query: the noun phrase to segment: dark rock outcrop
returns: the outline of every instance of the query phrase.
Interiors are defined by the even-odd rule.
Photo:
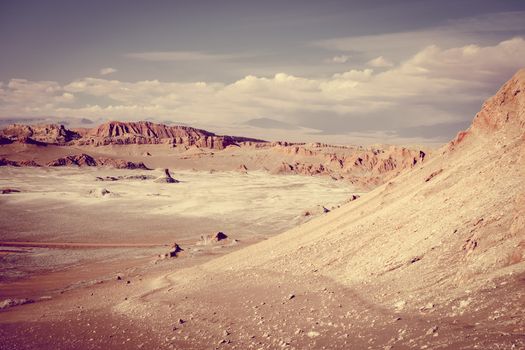
[[[173,178],[170,173],[169,170],[170,169],[165,169],[163,170],[164,174],[155,180],[155,182],[160,183],[179,183],[179,181]]]
[[[40,167],[40,164],[39,164],[32,160],[24,160],[18,161],[10,160],[6,158],[0,158],[0,166],[12,166],[19,167],[23,166],[36,167]]]
[[[172,247],[172,248],[169,253],[168,252],[169,257],[177,257],[180,252],[185,251],[176,243],[174,243]]]
[[[0,189],[0,194],[5,194],[20,193],[21,191],[17,189],[9,188],[4,188]]]
[[[64,157],[59,158],[52,161],[47,164],[49,166],[96,166],[97,164],[96,160],[92,157],[86,154],[82,154],[78,155],[72,155]]]
[[[94,158],[87,154],[81,154],[77,155],[71,155],[64,157],[59,158],[52,161],[47,164],[47,166],[104,166],[111,167],[119,169],[136,169],[149,170],[143,162],[136,163],[120,159],[104,158]]]

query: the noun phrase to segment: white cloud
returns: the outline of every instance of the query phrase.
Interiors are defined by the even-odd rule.
[[[525,11],[515,11],[485,15],[449,21],[442,25],[414,31],[400,32],[371,35],[334,38],[312,42],[313,46],[344,52],[362,52],[368,55],[380,55],[387,52],[390,58],[395,60],[408,58],[415,51],[431,45],[447,48],[463,46],[472,43],[486,42],[488,44],[502,39],[510,32],[525,32]]]
[[[349,62],[350,56],[346,55],[338,55],[336,56],[335,56],[326,60],[326,62],[333,63],[338,63],[340,64]]]
[[[521,36],[507,40],[505,40],[493,46],[486,46],[468,45],[461,47],[448,49],[444,50],[436,46],[430,46],[420,51],[402,65],[403,71],[418,74],[422,74],[432,78],[441,77],[476,84],[471,77],[476,77],[479,83],[486,82],[500,82],[501,77],[509,76],[516,70],[525,66],[523,58],[525,54],[525,41]]]
[[[388,60],[383,57],[384,56],[379,56],[367,62],[368,65],[372,67],[379,68],[383,68],[392,67],[394,64]]]
[[[58,82],[50,81],[31,81],[24,79],[11,79],[6,85],[2,84],[0,91],[0,112],[2,116],[21,115],[32,115],[39,114],[38,110],[46,108],[52,110],[63,105],[67,105],[76,99],[72,93],[65,92]],[[2,111],[5,110],[10,110],[11,114]]]
[[[146,61],[160,62],[179,61],[206,61],[225,60],[234,59],[240,57],[245,57],[241,55],[217,54],[197,51],[150,51],[148,52],[142,52],[130,53],[126,55],[127,57],[139,60]]]
[[[108,67],[106,68],[102,68],[99,72],[99,74],[105,76],[105,75],[109,75],[114,73],[118,71],[114,68]]]
[[[460,107],[474,103],[479,104],[482,99],[495,92],[498,86],[524,65],[525,43],[524,38],[513,38],[491,46],[469,45],[446,49],[435,46],[428,46],[397,65],[376,71],[372,69],[353,69],[323,78],[302,77],[281,73],[269,77],[247,76],[230,84],[207,82],[184,83],[180,82],[164,82],[156,80],[131,82],[89,77],[76,80],[64,85],[51,81],[32,81],[16,79],[0,83],[0,116],[30,116],[47,115],[118,119],[140,119],[175,120],[202,127],[219,124],[226,128],[241,124],[251,119],[265,117],[301,126],[340,134],[351,131],[361,132],[388,137],[393,129],[456,122],[470,119],[473,115],[464,115]],[[81,96],[89,96],[89,100],[82,100]]]

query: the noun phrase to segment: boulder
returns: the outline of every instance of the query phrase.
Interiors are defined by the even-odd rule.
[[[172,177],[169,171],[169,169],[164,169],[163,172],[164,172],[163,176],[158,177],[155,181],[155,182],[160,183],[177,183],[181,182],[177,180]]]
[[[169,253],[168,252],[169,257],[177,257],[178,253],[182,252],[184,250],[176,243],[174,243],[172,247],[172,248]]]
[[[214,240],[217,241],[217,242],[228,238],[228,236],[222,232],[217,232],[213,237]]]

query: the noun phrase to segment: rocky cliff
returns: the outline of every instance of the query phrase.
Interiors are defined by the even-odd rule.
[[[525,140],[525,69],[521,69],[508,81],[501,87],[497,94],[486,100],[481,109],[476,115],[469,129],[459,132],[455,139],[448,144],[448,149],[452,150],[461,144],[475,142],[481,140],[491,139],[495,137],[500,139],[494,143],[494,147],[501,147],[513,139]]]
[[[127,122],[111,121],[92,129],[80,129],[76,132],[83,135],[81,139],[76,142],[80,145],[93,145],[97,146],[115,144],[159,144],[163,143],[177,145],[194,146],[203,148],[218,149],[223,149],[229,146],[248,141],[253,142],[263,142],[265,141],[241,137],[229,136],[222,136],[203,130],[185,126],[171,126],[149,122],[142,121],[136,122]]]
[[[71,130],[66,129],[63,125],[52,124],[36,125],[32,125],[12,124],[1,130],[0,131],[0,144],[7,144],[13,142],[17,142],[33,144],[49,144],[64,145],[80,138],[81,136],[77,133]]]
[[[86,128],[70,130],[61,125],[11,125],[0,132],[0,144],[7,145],[4,149],[10,148],[9,143],[41,146],[52,145],[59,146],[63,150],[69,146],[70,153],[65,157],[61,151],[62,158],[47,158],[39,164],[75,165],[88,165],[81,156],[88,154],[94,158],[94,153],[112,158],[119,158],[126,152],[134,161],[141,160],[155,167],[163,167],[167,165],[159,163],[163,156],[152,155],[146,151],[147,158],[125,151],[97,146],[116,145],[166,145],[159,153],[169,157],[170,161],[179,168],[192,168],[198,167],[202,170],[266,170],[275,174],[288,174],[329,176],[335,179],[345,179],[356,185],[366,188],[374,187],[397,175],[402,171],[420,164],[428,158],[426,151],[398,146],[378,146],[370,147],[348,146],[337,146],[318,143],[305,144],[284,142],[270,142],[242,137],[222,136],[203,130],[184,126],[171,126],[149,122],[120,122],[112,121],[91,129]],[[3,154],[10,160],[26,160],[20,152],[14,149],[11,153],[7,151]],[[30,155],[32,160],[38,160],[41,150],[37,148],[31,151],[26,147],[25,153]],[[92,162],[101,166],[103,162]],[[176,147],[176,151],[169,148]]]
[[[262,140],[240,137],[219,135],[203,130],[185,126],[172,126],[143,121],[135,122],[127,122],[111,121],[92,129],[81,128],[70,130],[61,125],[54,124],[40,125],[29,125],[13,124],[8,126],[0,131],[0,144],[6,144],[14,142],[39,144],[70,145],[92,145],[97,146],[108,145],[141,144],[167,144],[191,146],[214,149],[223,149],[231,145],[237,145],[242,142],[266,142]]]

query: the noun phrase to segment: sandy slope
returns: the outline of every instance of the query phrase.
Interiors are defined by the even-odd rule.
[[[58,300],[24,306],[4,314],[11,320],[1,324],[6,346],[17,348],[41,347],[70,348],[216,348],[256,349],[260,348],[419,349],[510,349],[525,348],[525,221],[525,70],[521,70],[483,108],[468,131],[441,150],[442,154],[431,161],[403,174],[348,205],[273,238],[210,261],[172,272],[156,267],[127,287],[116,282],[76,291]],[[69,334],[57,326],[65,324],[70,328]],[[44,315],[48,319],[36,321],[34,315]],[[30,331],[22,331],[20,320]]]

